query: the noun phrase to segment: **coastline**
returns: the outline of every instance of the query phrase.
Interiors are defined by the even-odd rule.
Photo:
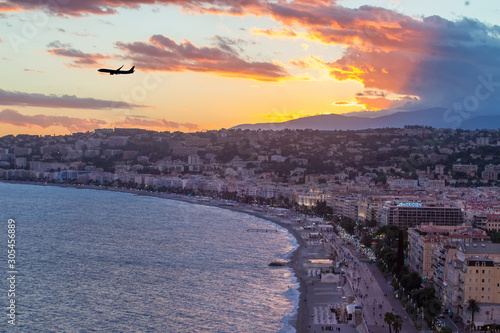
[[[296,318],[289,323],[295,328],[297,333],[306,333],[310,324],[309,319],[309,307],[305,296],[308,290],[306,281],[307,275],[303,269],[303,264],[306,257],[306,243],[297,229],[297,225],[292,223],[292,221],[287,222],[282,218],[269,215],[262,211],[258,211],[251,205],[234,203],[239,206],[223,205],[224,200],[205,200],[201,201],[196,197],[192,197],[185,195],[143,191],[110,187],[73,185],[36,182],[14,181],[10,181],[1,180],[2,183],[47,186],[52,186],[68,188],[100,190],[133,194],[160,198],[179,201],[194,204],[216,207],[250,215],[266,220],[279,226],[287,230],[295,239],[298,245],[294,251],[290,254],[290,265],[288,265],[292,270],[299,284],[299,299]]]

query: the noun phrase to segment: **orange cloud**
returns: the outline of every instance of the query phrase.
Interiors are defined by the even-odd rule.
[[[312,56],[306,57],[302,57],[297,60],[290,60],[289,63],[293,65],[301,68],[322,69],[330,69],[330,66],[319,58],[311,55]]]
[[[254,34],[259,35],[264,35],[270,37],[284,37],[289,38],[298,37],[298,35],[294,30],[285,28],[277,29],[262,29],[254,28],[250,31]]]
[[[122,109],[145,108],[149,106],[128,103],[121,101],[103,100],[91,98],[82,98],[71,95],[63,95],[59,96],[55,95],[48,95],[36,93],[29,93],[14,91],[9,91],[0,89],[0,105],[32,106],[36,107],[51,108],[89,109]]]
[[[200,131],[200,126],[196,124],[188,123],[181,123],[165,120],[167,119],[154,119],[152,120],[135,117],[125,117],[127,118],[123,121],[116,122],[111,125],[114,127],[137,128],[145,128],[149,129],[154,128],[161,131],[172,130],[180,130],[181,128],[186,129],[189,131]]]
[[[401,101],[396,101],[388,99],[384,97],[373,98],[363,97],[356,97],[358,104],[363,105],[366,110],[379,110],[388,109],[399,106],[401,105]]]
[[[109,57],[104,55],[97,53],[92,54],[83,52],[79,50],[72,48],[68,45],[56,41],[49,44],[49,47],[54,47],[46,51],[49,53],[58,56],[62,57],[66,57],[76,59],[71,63],[66,65],[70,67],[87,67],[90,65],[97,65],[101,63],[101,61],[106,59]]]
[[[260,1],[238,0],[80,0],[76,1],[58,0],[51,1],[29,0],[6,0],[5,3],[0,4],[0,11],[24,10],[43,9],[47,10],[56,15],[60,15],[81,16],[85,14],[102,15],[109,15],[116,14],[118,8],[137,8],[143,5],[179,5],[185,12],[207,13],[218,14],[222,13],[230,15],[244,15],[251,11],[255,11],[264,5]]]
[[[330,74],[339,80],[346,80],[350,79],[362,82],[365,88],[373,88],[403,94],[412,94],[413,92],[406,88],[409,87],[408,81],[413,79],[413,74],[423,57],[418,55],[412,54],[402,51],[390,51],[392,52],[380,51],[364,52],[356,48],[350,47],[345,52],[343,57],[331,63],[326,63],[330,68]]]
[[[290,77],[283,67],[275,63],[269,62],[255,62],[246,60],[240,57],[234,46],[239,42],[225,38],[217,39],[218,46],[199,47],[187,40],[177,44],[174,40],[162,35],[154,35],[146,42],[138,42],[128,43],[116,42],[116,46],[126,53],[123,58],[130,60],[138,67],[147,70],[152,70],[178,72],[185,71],[208,73],[213,73],[220,76],[238,78],[243,78],[270,82],[279,81]]]
[[[370,111],[384,110],[388,109],[399,108],[404,106],[408,106],[419,101],[418,97],[410,96],[399,96],[391,98],[387,97],[385,93],[382,92],[366,91],[357,95],[355,99],[357,104],[363,106],[365,110]]]
[[[333,103],[334,105],[345,106],[349,106],[353,105],[353,102],[345,101],[337,101]]]
[[[72,132],[79,131],[89,131],[100,127],[106,123],[105,121],[94,119],[90,119],[76,118],[64,116],[53,116],[41,114],[31,116],[22,114],[15,110],[9,109],[0,110],[0,123],[9,124],[16,126],[26,127],[30,128],[34,126],[45,128],[53,126],[62,127]]]
[[[0,3],[0,12],[4,12],[19,11],[23,10],[23,8],[11,2],[9,3]]]

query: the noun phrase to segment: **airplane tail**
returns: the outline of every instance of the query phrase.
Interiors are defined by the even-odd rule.
[[[129,71],[133,73],[134,72],[135,66],[133,66]]]

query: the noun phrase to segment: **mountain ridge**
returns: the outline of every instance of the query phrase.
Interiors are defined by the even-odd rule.
[[[243,124],[232,127],[232,129],[269,130],[281,130],[288,129],[295,130],[302,129],[325,130],[357,130],[381,128],[400,128],[409,125],[429,126],[435,128],[452,128],[475,129],[496,129],[500,128],[500,115],[478,115],[468,119],[463,119],[458,113],[454,113],[448,109],[439,107],[431,108],[414,111],[397,112],[387,115],[382,115],[378,117],[346,116],[336,114],[320,115],[295,119],[279,123],[269,123]]]

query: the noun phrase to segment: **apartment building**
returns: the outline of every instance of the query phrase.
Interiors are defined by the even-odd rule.
[[[486,226],[486,230],[489,231],[493,230],[496,231],[500,231],[500,214],[488,214],[487,217]]]
[[[481,307],[489,307],[493,309],[500,307],[500,244],[484,243],[468,243],[462,242],[457,245],[456,259],[451,260],[448,264],[446,277],[447,287],[446,297],[444,301],[444,306],[459,314],[465,321],[470,320],[466,310],[466,302],[470,299],[474,298],[480,302]],[[483,315],[483,321],[490,323],[496,322],[500,322],[500,311],[497,311],[496,316],[492,315],[487,317],[487,321]]]
[[[458,275],[450,277],[448,271],[450,266],[457,257],[457,249],[460,244],[489,243],[490,239],[484,231],[463,225],[457,226],[436,226],[432,224],[428,224],[408,229],[408,265],[411,270],[417,273],[425,279],[432,281],[436,290],[436,295],[445,303],[447,298],[456,299],[457,295],[448,295],[448,286],[449,282],[457,281]],[[463,265],[463,258],[458,265]]]
[[[431,279],[433,276],[434,270],[433,266],[434,254],[440,241],[444,237],[437,235],[429,235],[417,228],[408,230],[408,264],[411,270],[418,273],[423,279]]]

